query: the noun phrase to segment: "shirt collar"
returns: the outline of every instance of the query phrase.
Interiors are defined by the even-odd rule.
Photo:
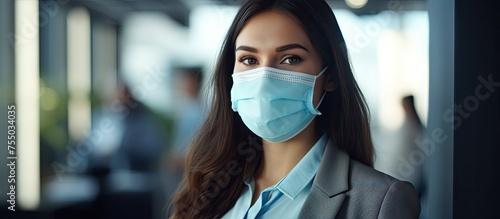
[[[281,180],[274,187],[291,199],[294,200],[299,194],[313,179],[318,169],[328,138],[326,132],[322,136],[308,152],[290,172]]]
[[[309,184],[316,174],[324,152],[328,138],[326,131],[320,138],[292,170],[273,187],[277,189],[291,199],[294,200],[305,187]],[[252,192],[255,186],[255,182],[253,176],[244,181],[244,182]]]

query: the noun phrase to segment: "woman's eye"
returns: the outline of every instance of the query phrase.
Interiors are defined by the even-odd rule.
[[[284,64],[291,64],[291,65],[300,63],[303,60],[300,57],[296,56],[289,56],[291,57],[286,57],[283,61]]]
[[[257,63],[257,60],[253,58],[249,57],[244,57],[240,59],[239,60],[239,61],[246,65],[252,65]]]

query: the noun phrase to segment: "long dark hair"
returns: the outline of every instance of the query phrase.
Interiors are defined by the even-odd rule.
[[[261,142],[244,124],[238,114],[231,109],[230,92],[232,85],[232,74],[235,61],[235,42],[239,33],[251,16],[267,10],[277,10],[288,14],[295,18],[302,26],[313,45],[320,55],[322,63],[330,66],[325,74],[336,83],[336,90],[327,93],[324,100],[319,109],[323,114],[316,122],[316,130],[327,131],[330,135],[336,146],[347,152],[352,158],[372,167],[373,151],[369,126],[367,105],[353,75],[347,53],[346,45],[335,17],[329,5],[323,0],[247,0],[237,13],[224,41],[212,80],[214,99],[209,115],[202,128],[191,144],[186,157],[186,173],[181,186],[172,203],[175,207],[173,218],[220,218],[234,205],[242,190],[244,180],[253,175],[262,155]]]

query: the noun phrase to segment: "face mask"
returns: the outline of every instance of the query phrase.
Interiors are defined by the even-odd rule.
[[[238,112],[244,123],[253,133],[266,140],[272,142],[282,142],[290,139],[299,133],[309,125],[316,115],[322,115],[313,104],[314,85],[316,81],[325,71],[327,67],[321,71],[318,75],[313,75],[267,67],[262,67],[250,70],[233,74],[233,86],[231,90],[232,111]],[[326,93],[324,93],[318,105],[320,105]]]

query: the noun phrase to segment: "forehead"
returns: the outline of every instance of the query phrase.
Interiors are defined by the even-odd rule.
[[[260,47],[278,47],[286,44],[297,43],[310,47],[311,47],[311,43],[306,33],[299,23],[291,16],[283,12],[273,10],[269,10],[257,14],[253,16],[248,20],[236,39],[236,47],[243,45],[259,48]]]

